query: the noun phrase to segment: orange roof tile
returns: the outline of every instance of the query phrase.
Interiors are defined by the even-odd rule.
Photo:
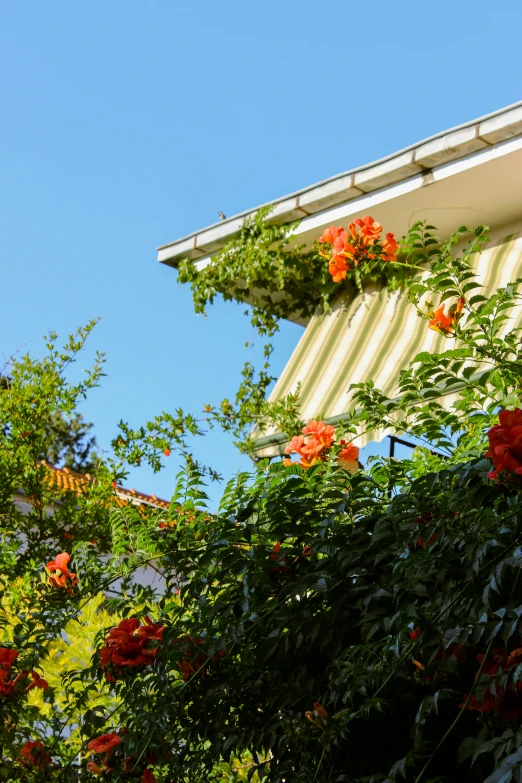
[[[67,468],[58,468],[47,463],[44,463],[52,474],[53,481],[59,490],[66,491],[79,492],[85,485],[94,480],[93,476],[89,474],[82,474]],[[154,495],[149,495],[139,492],[134,489],[126,489],[117,485],[115,493],[120,500],[133,503],[138,505],[143,504],[163,509],[167,509],[171,506],[168,501],[158,498]]]

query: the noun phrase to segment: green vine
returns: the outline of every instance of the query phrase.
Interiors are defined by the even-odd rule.
[[[193,261],[183,259],[179,266],[179,282],[190,284],[196,313],[206,314],[206,310],[218,294],[225,300],[235,300],[251,304],[251,323],[262,336],[272,336],[278,329],[278,321],[283,319],[308,321],[319,309],[328,312],[333,299],[342,296],[353,296],[367,287],[374,286],[391,291],[404,287],[406,279],[412,275],[409,265],[398,264],[380,265],[373,268],[369,265],[353,270],[342,283],[334,283],[328,271],[328,264],[319,253],[320,247],[316,242],[311,248],[299,243],[295,233],[300,221],[290,224],[273,224],[269,219],[273,206],[261,208],[244,226],[239,234],[214,255],[208,265],[198,270]]]

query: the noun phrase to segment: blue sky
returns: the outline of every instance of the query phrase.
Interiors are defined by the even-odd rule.
[[[24,346],[37,354],[42,349],[41,335],[51,328],[64,335],[96,315],[102,317],[90,345],[108,353],[107,377],[82,410],[95,425],[100,446],[107,447],[121,417],[135,427],[159,411],[181,407],[198,413],[203,405],[233,395],[246,354],[243,345],[253,335],[240,305],[217,303],[206,320],[193,314],[189,290],[177,284],[175,271],[155,263],[155,247],[216,221],[218,209],[231,215],[392,152],[411,143],[519,100],[522,93],[520,33],[522,5],[507,1],[494,6],[475,0],[359,4],[337,1],[195,2],[116,0],[80,4],[53,0],[47,3],[15,3],[0,1],[1,190],[0,197],[2,293],[0,311],[0,358]],[[196,445],[196,454],[228,475],[250,464],[233,448],[230,438],[216,431]],[[143,468],[132,472],[128,485],[168,498],[176,466],[173,459],[158,476]],[[284,324],[276,341],[275,371],[281,371],[302,331],[296,325]],[[211,487],[214,501],[221,490]]]

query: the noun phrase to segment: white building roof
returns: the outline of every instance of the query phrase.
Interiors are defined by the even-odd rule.
[[[522,101],[485,116],[438,134],[377,161],[351,170],[273,201],[274,209],[269,219],[283,223],[301,219],[297,233],[306,245],[319,236],[324,226],[349,220],[358,215],[370,213],[387,229],[399,236],[416,220],[424,218],[435,224],[443,236],[462,223],[474,225],[485,223],[491,226],[507,224],[522,216]],[[184,258],[195,260],[197,268],[206,265],[212,255],[235,236],[247,220],[257,212],[256,207],[188,235],[158,248],[158,261],[174,267]]]

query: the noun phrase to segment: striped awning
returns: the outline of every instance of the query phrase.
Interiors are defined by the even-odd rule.
[[[334,303],[330,311],[313,316],[269,398],[274,402],[295,391],[300,382],[301,417],[305,420],[319,418],[334,424],[348,417],[350,400],[348,390],[351,384],[371,381],[390,398],[398,395],[397,381],[400,371],[406,368],[419,352],[441,352],[447,348],[447,338],[427,327],[426,321],[420,318],[404,293],[379,290],[369,290],[348,301],[342,299]],[[476,258],[477,280],[485,286],[481,293],[486,295],[522,276],[522,231],[494,239]],[[273,456],[282,452],[286,439],[283,434],[273,431],[261,432],[254,430],[257,457]],[[355,442],[361,447],[372,441],[380,440],[387,435],[387,431],[361,434]],[[512,319],[506,325],[506,331],[522,323],[522,308],[518,305]]]

